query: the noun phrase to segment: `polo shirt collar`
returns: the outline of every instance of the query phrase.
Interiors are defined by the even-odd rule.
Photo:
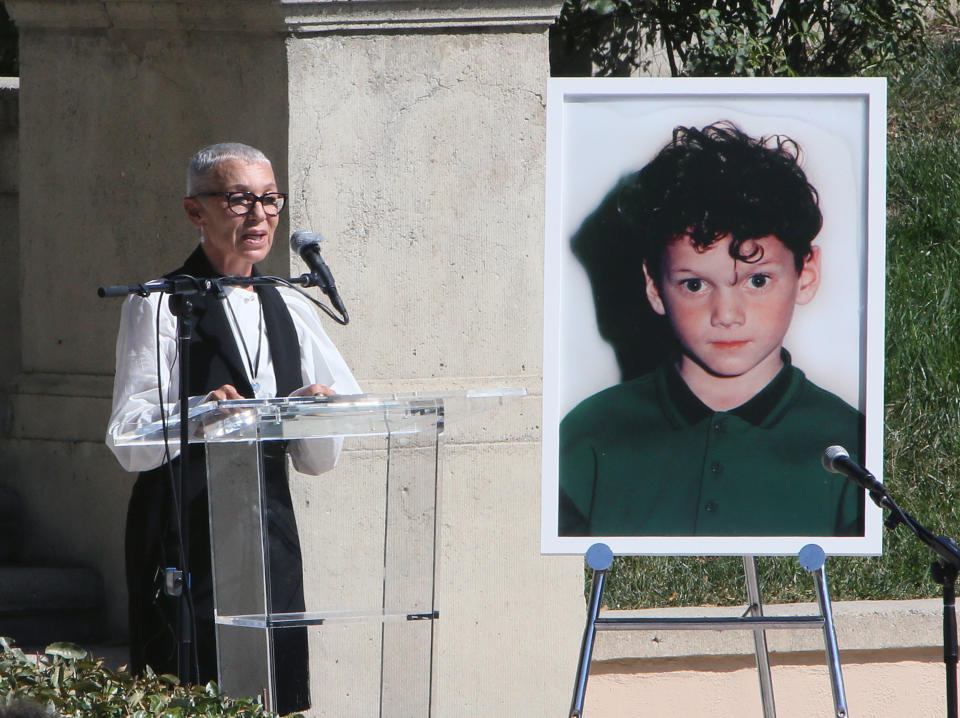
[[[726,414],[735,416],[755,426],[768,425],[774,422],[783,412],[792,394],[791,388],[800,372],[792,367],[790,355],[785,348],[780,350],[784,365],[774,378],[757,394],[742,405],[725,412],[715,412],[701,401],[689,388],[676,369],[677,362],[674,358],[658,367],[656,384],[659,401],[669,421],[677,427],[695,424],[717,414]]]

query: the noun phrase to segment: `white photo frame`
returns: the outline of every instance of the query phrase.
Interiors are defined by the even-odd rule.
[[[542,471],[542,552],[550,554],[581,554],[595,542],[607,543],[616,554],[705,555],[789,555],[814,542],[833,555],[877,555],[882,549],[882,513],[867,497],[861,536],[558,536],[559,424],[568,411],[585,398],[622,380],[613,348],[599,334],[588,275],[570,250],[570,239],[622,177],[643,167],[669,140],[675,126],[701,126],[729,120],[750,137],[785,135],[801,146],[803,171],[818,192],[824,223],[815,243],[830,246],[829,260],[824,259],[821,285],[814,302],[796,312],[784,345],[810,380],[844,399],[865,415],[863,463],[882,481],[883,413],[886,91],[884,78],[682,78],[552,78],[548,84],[547,119],[547,177],[544,294],[544,361]],[[824,361],[824,346],[830,346],[830,361]]]

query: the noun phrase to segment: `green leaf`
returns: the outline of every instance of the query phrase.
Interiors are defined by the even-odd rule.
[[[57,656],[69,659],[81,659],[87,657],[87,651],[77,644],[66,642],[56,642],[47,646],[44,652],[48,655]]]
[[[173,674],[166,673],[159,676],[159,680],[170,685],[175,686],[180,686],[180,681],[179,677]]]
[[[585,8],[591,10],[599,15],[609,15],[616,11],[617,4],[615,0],[587,0],[583,3]]]

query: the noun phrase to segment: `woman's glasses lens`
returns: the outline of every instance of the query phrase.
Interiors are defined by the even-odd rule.
[[[275,216],[282,210],[286,199],[282,193],[265,193],[261,197],[249,192],[231,192],[226,195],[228,207],[234,213],[240,215],[248,214],[253,208],[256,202],[260,202],[266,215]]]

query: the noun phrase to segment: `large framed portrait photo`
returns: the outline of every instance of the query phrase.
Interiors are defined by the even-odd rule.
[[[542,552],[580,554],[596,542],[606,542],[616,554],[785,555],[814,542],[833,555],[879,555],[882,544],[882,512],[847,477],[825,471],[820,460],[827,447],[839,445],[882,480],[886,96],[883,78],[772,79],[554,78],[548,83],[544,330]]]

